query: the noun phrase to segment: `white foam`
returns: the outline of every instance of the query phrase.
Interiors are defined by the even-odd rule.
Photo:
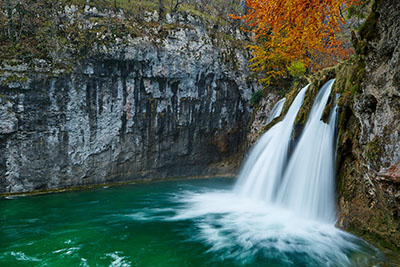
[[[210,246],[209,250],[220,254],[222,258],[233,258],[243,263],[250,262],[258,255],[270,258],[278,258],[290,263],[293,255],[300,254],[306,255],[311,265],[330,266],[345,266],[350,264],[348,253],[360,251],[359,240],[353,236],[334,227],[333,225],[305,219],[297,216],[293,211],[252,199],[241,197],[234,193],[227,191],[216,191],[207,193],[196,193],[188,192],[179,196],[182,206],[176,210],[176,216],[163,218],[172,221],[192,220],[198,230],[191,233],[190,239],[206,243]]]

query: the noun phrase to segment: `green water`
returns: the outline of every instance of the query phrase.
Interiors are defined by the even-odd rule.
[[[302,247],[313,246],[302,239],[288,249],[284,248],[289,244],[293,245],[293,241],[286,241],[278,244],[277,238],[270,236],[259,238],[263,230],[263,222],[239,220],[243,217],[253,219],[258,217],[245,212],[243,216],[221,209],[218,205],[219,198],[208,197],[202,208],[215,207],[212,215],[202,211],[193,216],[191,209],[199,209],[199,205],[192,206],[185,202],[185,198],[200,197],[206,192],[213,191],[215,195],[229,193],[235,180],[227,178],[201,180],[179,181],[123,186],[54,194],[0,200],[0,266],[244,266],[316,266],[325,262],[331,266],[368,266],[374,262],[384,260],[382,255],[371,247],[352,237],[344,237],[345,241],[358,245],[341,248],[339,257],[319,255],[321,250],[317,248],[317,254]],[[323,261],[315,261],[314,257],[319,257]],[[240,207],[240,202],[231,204]],[[230,206],[228,200],[224,206]]]

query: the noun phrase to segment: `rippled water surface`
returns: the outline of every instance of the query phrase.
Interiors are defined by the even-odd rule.
[[[369,266],[386,260],[382,254],[367,243],[329,225],[297,218],[289,212],[279,207],[272,207],[260,202],[239,197],[231,191],[235,180],[228,178],[214,178],[216,179],[176,181],[124,186],[20,198],[0,200],[0,266],[201,266]]]

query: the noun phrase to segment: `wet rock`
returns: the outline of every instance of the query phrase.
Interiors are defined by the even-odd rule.
[[[364,27],[360,41],[365,47],[360,57],[365,64],[359,67],[365,70],[360,89],[354,96],[354,101],[351,108],[347,110],[346,120],[340,128],[338,175],[340,200],[339,205],[339,212],[340,216],[338,225],[376,244],[395,250],[400,250],[400,223],[399,218],[400,208],[400,93],[399,75],[400,71],[399,57],[400,45],[398,41],[400,37],[400,2],[396,0],[377,0],[373,7],[373,13],[369,20],[370,27]]]
[[[199,21],[189,18],[194,25],[173,29],[164,40],[151,40],[145,37],[131,38],[128,45],[104,47],[93,56],[77,63],[71,73],[59,72],[37,72],[15,68],[15,73],[27,76],[27,90],[19,86],[8,87],[6,82],[0,88],[0,94],[4,95],[14,104],[0,103],[0,193],[53,189],[130,180],[194,176],[234,174],[241,158],[240,149],[245,137],[246,127],[250,118],[249,100],[252,93],[260,88],[257,83],[248,81],[247,53],[243,48],[234,46],[220,39],[214,39]],[[74,7],[70,6],[65,12],[72,18],[77,18]],[[93,16],[97,10],[86,10]]]
[[[249,126],[249,132],[247,136],[248,142],[248,146],[252,145],[257,141],[261,134],[263,129],[267,124],[268,118],[274,106],[280,99],[276,94],[272,93],[270,93],[260,101],[259,105],[258,105],[254,114],[254,118],[250,125]]]
[[[13,133],[17,131],[18,124],[18,120],[15,113],[12,109],[12,103],[0,97],[0,135],[3,134],[9,134]]]
[[[377,174],[377,180],[392,183],[400,184],[400,162],[398,162],[390,167],[382,170]]]

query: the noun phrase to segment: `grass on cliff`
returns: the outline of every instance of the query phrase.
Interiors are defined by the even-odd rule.
[[[206,27],[214,30],[232,23],[237,23],[228,17],[228,13],[237,12],[240,8],[236,0],[199,1],[193,0],[139,0],[59,0],[13,1],[9,0],[0,4],[0,47],[1,51],[0,60],[7,63],[11,61],[30,62],[34,59],[43,59],[55,66],[64,64],[66,60],[72,59],[77,60],[87,57],[89,51],[96,47],[101,47],[114,44],[116,37],[125,42],[127,36],[136,37],[145,36],[151,39],[164,38],[168,35],[168,31],[176,27],[185,27],[180,23],[166,24],[166,13],[173,15],[179,13],[185,16],[189,14],[204,21]],[[71,10],[72,4],[76,12],[67,17],[67,6]],[[87,12],[87,7],[96,8],[97,12]],[[94,23],[93,27],[88,28],[88,23]]]

